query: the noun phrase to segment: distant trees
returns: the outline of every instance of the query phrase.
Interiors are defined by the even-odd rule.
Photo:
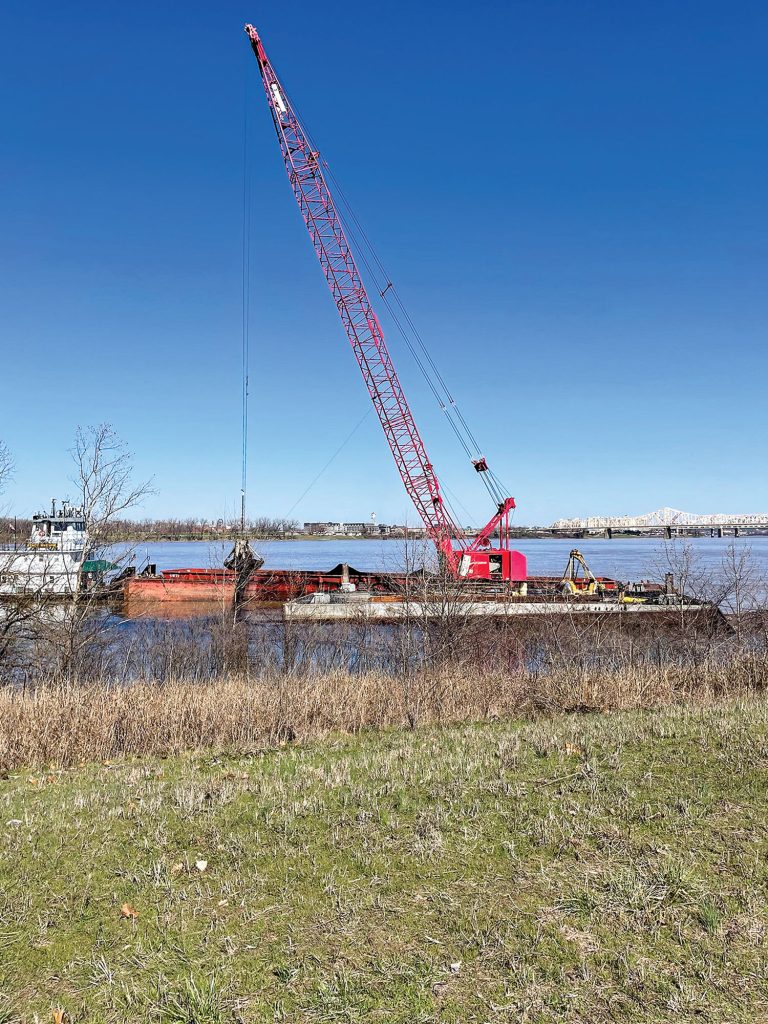
[[[138,519],[116,518],[104,525],[104,532],[111,542],[126,541],[162,541],[230,539],[241,535],[241,526],[239,518],[230,520],[220,519],[213,521],[201,517]],[[258,539],[279,539],[299,533],[299,523],[293,519],[258,517],[246,521],[245,532],[248,537]]]
[[[259,517],[246,522],[246,531],[255,537],[265,539],[276,539],[292,533],[298,532],[300,526],[296,520],[280,518]]]

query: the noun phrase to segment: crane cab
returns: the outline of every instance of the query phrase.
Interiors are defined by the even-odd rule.
[[[509,581],[514,582],[523,582],[527,580],[527,560],[525,555],[519,551],[503,548],[467,551],[460,556],[458,567],[458,576],[464,579]]]

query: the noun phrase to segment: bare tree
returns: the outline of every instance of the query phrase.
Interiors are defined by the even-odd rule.
[[[14,461],[8,445],[0,438],[0,493],[3,492],[12,474],[14,466]]]
[[[0,682],[4,682],[12,676],[17,666],[17,655],[26,640],[28,642],[30,620],[33,614],[28,604],[17,602],[4,602],[0,607]],[[14,463],[9,447],[4,441],[0,439],[0,495],[4,491],[12,475]],[[9,549],[0,549],[0,583],[3,579],[14,558]]]
[[[765,594],[766,581],[760,572],[750,545],[739,545],[731,542],[724,553],[721,562],[720,575],[722,582],[722,591],[721,604],[728,613],[738,640],[742,640],[745,626],[760,608],[761,598]]]
[[[134,484],[132,457],[127,445],[109,423],[77,429],[72,455],[77,470],[73,480],[80,494],[89,537],[89,547],[84,557],[92,559],[98,553],[111,555],[110,561],[126,563],[133,557],[130,549],[115,557],[109,549],[110,527],[114,520],[152,492],[152,481]],[[48,618],[43,636],[52,670],[69,681],[82,674],[90,674],[97,668],[109,645],[110,629],[106,616],[100,614],[98,589],[84,587],[82,579],[78,579],[71,601],[61,609],[55,619]]]
[[[135,485],[132,479],[133,471],[132,455],[125,441],[120,438],[110,424],[102,424],[98,426],[78,427],[72,454],[76,469],[75,483],[80,492],[89,535],[96,546],[102,540],[109,524],[127,510],[134,507],[153,491],[151,479]]]
[[[664,544],[662,553],[657,561],[656,568],[660,575],[671,573],[675,588],[674,601],[681,636],[691,634],[696,637],[698,616],[695,606],[701,602],[712,601],[719,604],[720,594],[713,592],[713,578],[693,544],[689,541],[672,540]],[[693,605],[693,615],[689,614]]]

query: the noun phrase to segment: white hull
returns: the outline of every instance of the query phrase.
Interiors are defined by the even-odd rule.
[[[26,549],[15,551],[0,551],[0,596],[49,595],[70,595],[75,593],[78,587],[82,562],[82,549],[69,551],[32,550]]]

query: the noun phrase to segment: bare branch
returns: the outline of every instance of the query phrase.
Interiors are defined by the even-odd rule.
[[[0,493],[2,493],[12,475],[14,467],[14,461],[9,448],[5,442],[0,439]]]
[[[80,491],[84,513],[90,537],[97,543],[104,533],[108,524],[122,513],[138,504],[153,491],[151,479],[136,485],[132,483],[132,454],[110,424],[78,428],[72,453],[77,473],[74,482]]]

